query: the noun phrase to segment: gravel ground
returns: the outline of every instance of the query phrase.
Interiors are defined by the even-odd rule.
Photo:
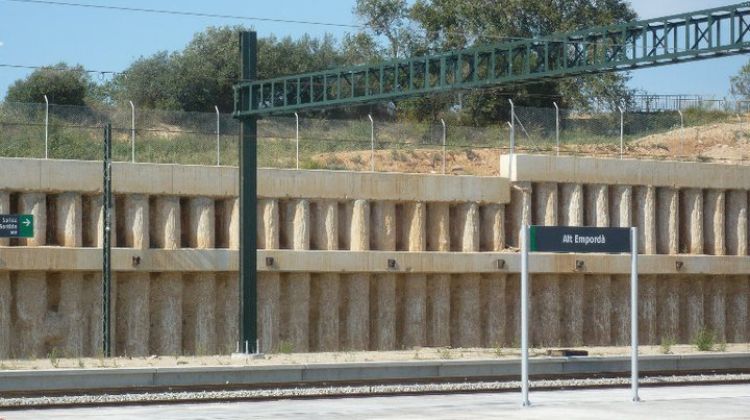
[[[241,390],[194,392],[171,392],[104,395],[91,395],[19,398],[0,398],[0,409],[14,409],[35,407],[42,408],[46,406],[107,405],[146,403],[196,402],[222,400],[254,400],[290,398],[304,398],[393,394],[449,393],[460,393],[506,391],[520,388],[520,381],[501,382],[455,383],[427,384],[379,385],[298,388],[255,390]],[[750,381],[750,374],[724,374],[722,375],[696,375],[645,377],[640,380],[641,385],[703,384],[708,383]],[[601,378],[597,379],[531,380],[531,388],[569,388],[619,386],[626,386],[630,384],[629,378]]]

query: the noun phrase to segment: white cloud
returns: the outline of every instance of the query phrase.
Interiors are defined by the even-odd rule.
[[[4,42],[0,41],[0,47],[3,47],[4,46]]]

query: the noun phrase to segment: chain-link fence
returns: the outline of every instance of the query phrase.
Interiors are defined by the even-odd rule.
[[[378,119],[345,120],[284,117],[265,118],[258,121],[258,162],[261,167],[368,171],[493,175],[498,173],[500,155],[514,152],[569,155],[712,161],[743,163],[750,161],[750,119],[748,114],[695,107],[671,111],[645,112],[618,109],[613,112],[582,112],[555,108],[551,103],[549,108],[514,107],[514,117],[491,126],[479,127],[460,126],[451,120],[428,123],[397,122]],[[148,110],[140,110],[136,107],[86,107],[0,102],[0,156],[60,159],[98,160],[102,154],[103,125],[110,121],[113,126],[113,157],[116,161],[233,166],[238,165],[240,124],[228,114]]]
[[[103,126],[110,121],[113,127],[113,159],[117,161],[214,165],[219,164],[237,164],[237,122],[228,115],[152,110],[137,111],[113,107],[94,107],[35,104],[5,102],[0,104],[0,156],[60,159],[97,160],[102,157]],[[221,155],[226,161],[221,162]]]
[[[729,113],[741,114],[750,112],[750,101],[736,99],[718,98],[713,96],[693,95],[634,95],[631,100],[630,111],[649,113],[663,111],[672,111],[692,109],[696,108],[708,111],[718,111]]]
[[[750,159],[750,115],[694,107],[681,110],[653,112],[633,112],[621,108],[611,112],[595,112],[591,113],[551,108],[516,108],[513,127],[516,151],[530,153],[654,159],[709,161],[731,163],[747,163]]]

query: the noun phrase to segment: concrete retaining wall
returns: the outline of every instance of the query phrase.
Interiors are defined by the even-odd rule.
[[[509,244],[517,247],[518,237],[517,232],[522,222],[543,225],[577,225],[617,227],[639,226],[639,252],[647,254],[696,254],[748,256],[748,191],[750,187],[750,167],[728,165],[525,155],[517,155],[512,158],[505,155],[501,162],[501,174],[513,183],[511,211],[506,218],[510,235]]]
[[[258,216],[259,322],[262,349],[306,351],[365,349],[397,349],[415,346],[507,346],[517,342],[518,304],[517,230],[523,221],[549,225],[640,226],[641,252],[655,256],[643,260],[641,341],[655,344],[665,337],[688,343],[701,327],[711,327],[726,341],[748,341],[748,191],[749,169],[716,165],[517,156],[503,161],[506,178],[490,178],[260,169]],[[237,260],[239,207],[236,168],[135,164],[116,164],[113,173],[115,197],[114,307],[113,344],[117,354],[208,354],[235,350],[237,333]],[[43,356],[53,351],[71,355],[95,355],[100,347],[101,253],[101,165],[94,162],[5,159],[0,162],[0,213],[34,213],[36,234],[29,240],[0,240],[0,358]],[[628,299],[627,262],[620,257],[588,256],[581,272],[574,269],[576,256],[537,256],[532,297],[532,342],[542,345],[623,344],[627,342]]]

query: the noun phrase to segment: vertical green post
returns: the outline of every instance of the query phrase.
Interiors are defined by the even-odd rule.
[[[257,120],[255,116],[242,118],[240,137],[240,160],[239,164],[240,172],[240,255],[240,341],[241,351],[246,348],[255,349],[257,334],[257,248],[256,243],[257,221],[256,216],[257,204]],[[241,65],[241,76],[243,82],[256,80],[257,76],[257,32],[242,32],[240,35]],[[251,92],[245,91],[242,95],[242,109],[251,109]]]
[[[103,248],[102,283],[102,314],[103,318],[102,323],[102,349],[104,357],[111,357],[111,265],[111,218],[112,198],[111,175],[111,160],[112,156],[111,143],[112,139],[111,132],[111,124],[106,124],[104,131],[103,181],[103,197],[102,202],[104,223],[103,224]]]

